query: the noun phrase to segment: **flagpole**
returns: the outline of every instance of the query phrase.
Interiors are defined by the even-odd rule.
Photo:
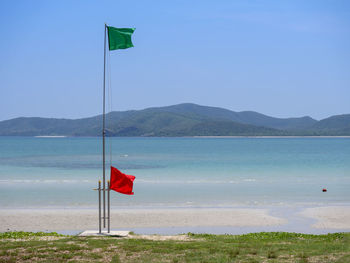
[[[106,211],[105,188],[105,79],[106,59],[106,36],[107,26],[105,23],[104,38],[104,62],[103,89],[103,127],[102,131],[103,151],[103,226],[105,229],[106,223]]]
[[[108,179],[107,184],[107,203],[108,219],[107,223],[108,221],[108,226],[107,230],[108,229],[107,233],[110,233],[110,182]]]
[[[99,179],[98,186],[98,195],[99,211],[99,234],[101,234],[101,182]]]

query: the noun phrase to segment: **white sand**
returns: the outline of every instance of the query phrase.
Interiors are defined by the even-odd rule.
[[[139,209],[127,210],[123,209],[119,210],[114,209],[111,213],[111,229],[140,227],[141,228],[152,227],[176,227],[219,226],[249,227],[264,226],[273,226],[286,224],[288,220],[275,217],[269,215],[267,209]],[[97,210],[83,209],[74,210],[70,209],[2,209],[0,212],[0,232],[7,231],[48,231],[98,229],[98,217]]]
[[[324,207],[308,208],[303,211],[301,215],[312,218],[317,220],[317,222],[311,226],[320,229],[350,229],[350,207],[346,206],[336,206],[334,207]]]

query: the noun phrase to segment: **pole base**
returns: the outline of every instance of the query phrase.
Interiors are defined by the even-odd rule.
[[[87,230],[77,235],[80,236],[106,236],[123,237],[128,237],[130,231],[110,231],[110,233],[107,233],[107,230],[103,230],[100,234],[98,230]]]

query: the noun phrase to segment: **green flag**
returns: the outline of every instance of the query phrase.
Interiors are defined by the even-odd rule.
[[[136,28],[116,28],[108,26],[107,25],[108,32],[109,46],[109,50],[126,49],[134,46],[133,45],[131,39],[131,35],[132,35],[135,29]]]

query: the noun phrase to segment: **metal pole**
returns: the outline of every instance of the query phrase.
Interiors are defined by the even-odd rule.
[[[99,179],[98,186],[98,192],[99,208],[99,232],[101,235],[101,182]]]
[[[108,186],[108,191],[107,189],[108,193],[108,200],[107,198],[108,202],[108,233],[110,233],[110,182],[109,179],[107,184]]]
[[[105,184],[105,78],[106,58],[106,36],[107,26],[105,23],[104,42],[104,62],[103,89],[103,127],[102,131],[103,151],[103,227],[105,228]]]

